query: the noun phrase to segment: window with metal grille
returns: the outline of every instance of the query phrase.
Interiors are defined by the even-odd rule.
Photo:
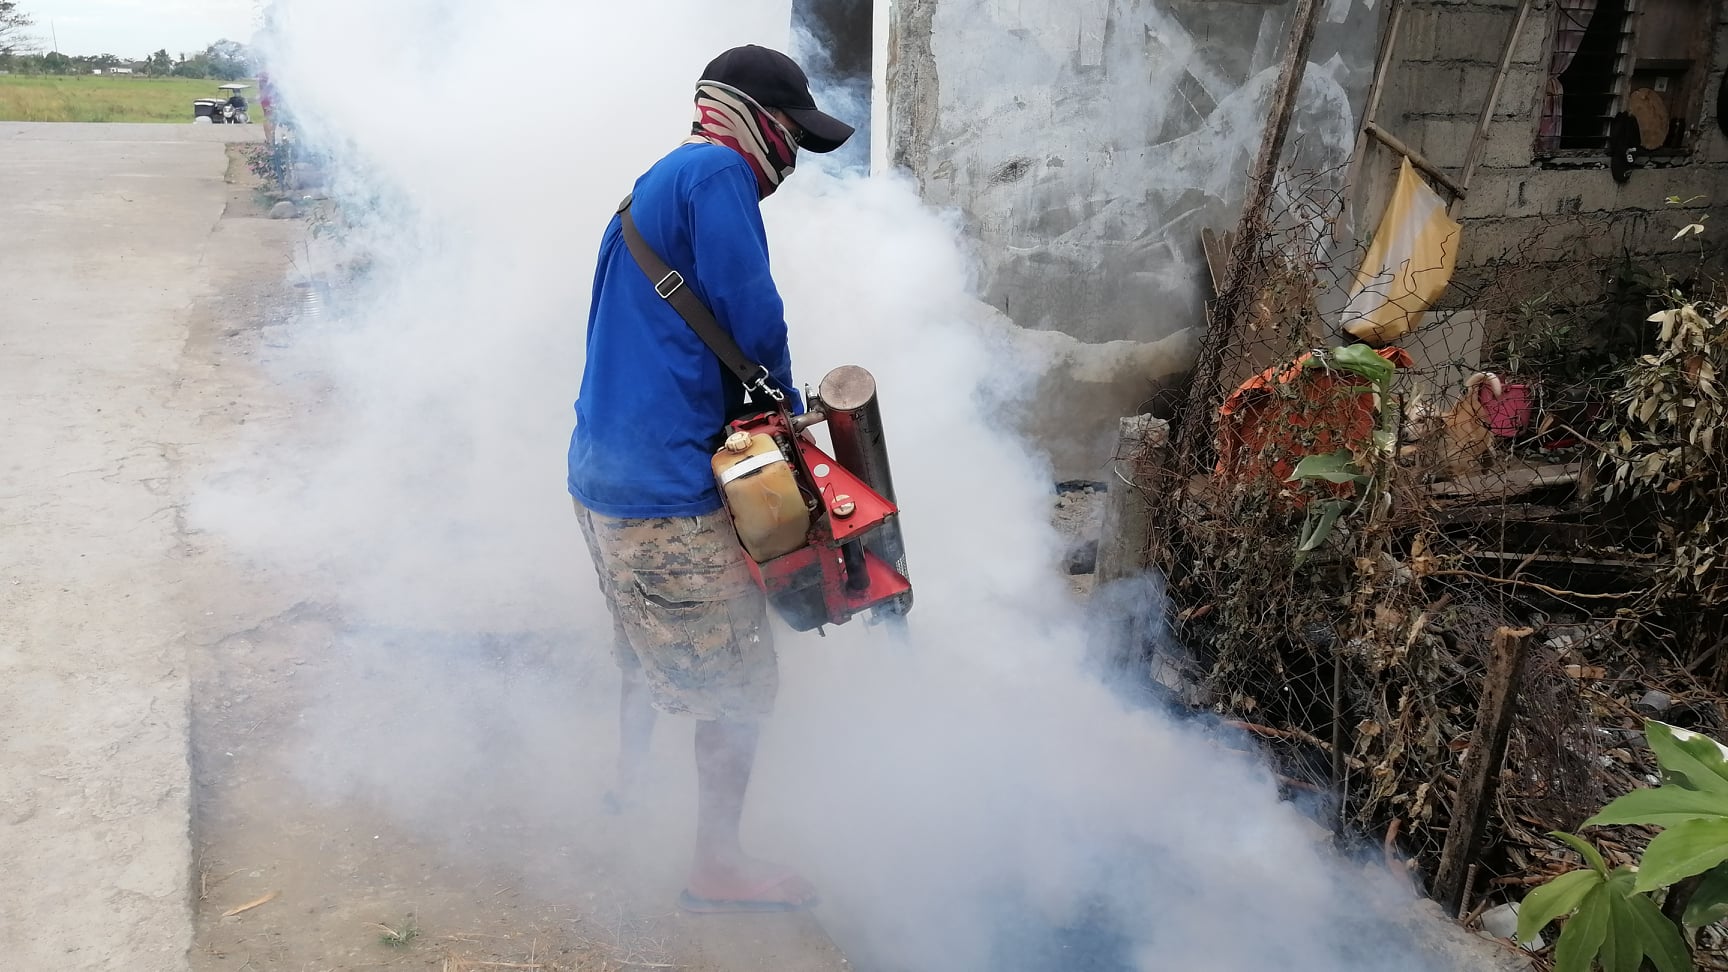
[[[1547,79],[1536,145],[1538,155],[1599,154],[1606,150],[1618,115],[1632,122],[1643,149],[1654,152],[1680,152],[1688,148],[1701,110],[1713,26],[1711,0],[1555,0]]]
[[[1557,0],[1556,24],[1551,47],[1549,71],[1537,146],[1541,151],[1578,150],[1605,150],[1612,121],[1619,108],[1620,92],[1631,42],[1629,0]]]

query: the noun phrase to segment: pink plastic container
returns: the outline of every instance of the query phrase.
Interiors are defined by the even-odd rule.
[[[1502,386],[1501,395],[1496,399],[1489,384],[1483,384],[1477,389],[1490,430],[1497,436],[1503,438],[1513,438],[1527,430],[1533,422],[1535,403],[1534,389],[1530,385],[1521,383],[1507,383]]]

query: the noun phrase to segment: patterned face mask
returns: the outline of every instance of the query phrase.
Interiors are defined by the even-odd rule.
[[[757,177],[760,198],[767,198],[796,167],[797,144],[786,128],[753,99],[739,90],[717,82],[703,81],[698,83],[695,99],[695,117],[688,143],[704,142],[726,146],[741,154],[751,165]]]

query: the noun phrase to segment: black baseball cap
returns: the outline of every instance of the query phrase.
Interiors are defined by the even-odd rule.
[[[841,147],[855,131],[853,127],[817,109],[804,71],[788,55],[757,45],[747,45],[726,51],[713,60],[704,71],[701,80],[719,82],[744,92],[765,108],[781,110],[798,124],[804,133],[800,146],[816,153],[830,153]]]

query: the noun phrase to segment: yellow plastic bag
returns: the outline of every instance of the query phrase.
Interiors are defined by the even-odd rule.
[[[1375,347],[1389,345],[1419,326],[1422,317],[1447,286],[1455,269],[1461,234],[1460,224],[1447,217],[1445,202],[1418,177],[1407,157],[1402,163],[1398,183],[1352,287],[1349,301],[1342,314],[1343,328],[1349,334]]]

